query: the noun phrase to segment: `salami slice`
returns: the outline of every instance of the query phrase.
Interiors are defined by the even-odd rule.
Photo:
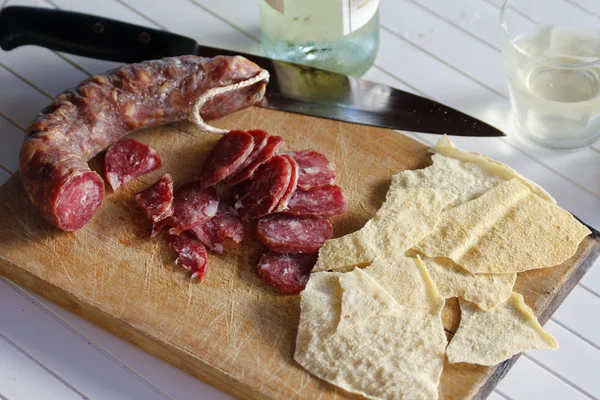
[[[346,200],[341,188],[336,185],[311,189],[306,191],[302,190],[296,190],[289,201],[288,206],[282,213],[292,215],[306,217],[325,217],[343,214],[347,209]]]
[[[276,213],[284,210],[287,206],[289,200],[295,191],[297,187],[299,170],[298,165],[294,159],[288,155],[284,154],[283,153],[282,157],[286,158],[292,167],[292,171],[290,180],[283,195],[275,209],[271,213]]]
[[[201,188],[207,188],[215,185],[228,177],[244,163],[252,152],[254,145],[254,139],[252,135],[246,132],[238,130],[234,130],[225,134],[213,148],[205,160],[200,176]]]
[[[266,252],[262,257],[259,263],[257,272],[259,277],[267,284],[272,287],[277,291],[284,294],[298,294],[305,288],[310,276],[310,272],[316,263],[318,256],[316,253],[302,253],[294,254],[271,252]]]
[[[323,246],[324,242],[332,237],[333,233],[333,229],[331,223],[327,220],[323,218],[304,218],[292,216],[278,215],[272,215],[259,220],[257,227],[257,235],[260,241],[266,245],[270,250],[283,253],[316,253]]]
[[[169,225],[173,227],[169,231],[169,233],[176,235],[186,230],[192,229],[193,227],[204,223],[216,215],[219,202],[216,192],[214,188],[200,189],[200,181],[191,181],[181,186],[175,191],[173,205],[174,211],[172,217],[169,218]]]
[[[195,226],[191,229],[196,235],[209,250],[219,255],[223,254],[224,249],[223,242],[230,240],[236,243],[240,243],[244,237],[244,226],[235,209],[221,201],[219,203],[217,214],[212,218],[202,225]]]
[[[150,237],[153,238],[157,236],[161,231],[172,224],[172,217],[168,217],[155,223],[153,223]]]
[[[246,195],[235,203],[235,207],[240,213],[240,215],[248,219],[259,218],[272,212],[278,204],[285,192],[291,178],[292,168],[290,163],[285,157],[279,156],[275,156],[258,168],[251,181]]]
[[[335,174],[333,164],[321,153],[311,150],[304,150],[299,152],[291,152],[287,153],[297,162],[299,168],[298,189],[307,190],[335,184]]]
[[[132,180],[145,174],[160,168],[162,165],[161,161],[156,151],[148,146],[136,140],[130,138],[126,138],[115,143],[109,147],[106,153],[104,161],[104,172],[106,178],[114,192],[124,185]]]
[[[269,136],[266,144],[263,149],[249,165],[235,174],[227,183],[231,185],[237,184],[250,178],[251,178],[260,165],[264,164],[271,159],[279,147],[284,144],[284,139],[279,136]]]
[[[234,202],[234,204],[238,202],[247,196],[251,185],[251,180],[246,180],[234,186],[232,191],[232,195]]]
[[[252,151],[245,161],[227,178],[224,181],[224,183],[229,184],[231,179],[239,172],[246,168],[249,165],[256,160],[266,146],[268,141],[269,135],[266,131],[262,130],[250,130],[246,132],[252,136],[253,136],[254,146]]]
[[[196,239],[190,234],[186,232],[180,235],[168,235],[168,243],[171,249],[176,252],[178,256],[175,263],[182,266],[193,274],[191,276],[192,279],[196,278],[202,281],[206,275],[208,264],[208,258],[206,249],[202,243]]]
[[[138,193],[135,198],[137,203],[142,207],[146,216],[152,223],[156,223],[164,219],[173,215],[173,180],[171,174],[166,174],[156,182],[156,183],[144,190]]]

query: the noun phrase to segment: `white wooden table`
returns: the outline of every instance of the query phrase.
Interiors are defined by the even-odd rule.
[[[20,400],[25,399],[228,399],[226,395],[40,297],[33,295],[7,280],[0,279],[0,399]],[[366,78],[436,99],[488,122],[511,134],[509,107],[500,54],[499,8],[503,0],[381,0],[381,44],[375,66],[366,74]],[[489,398],[496,399],[600,399],[600,263],[596,263],[545,327],[560,341],[561,350],[525,353]],[[260,54],[258,0],[9,0],[8,5],[32,5],[91,13],[173,31],[191,37],[206,45]],[[114,67],[116,63],[93,60],[33,47],[25,47],[0,54],[0,184],[16,171],[23,128],[55,95],[92,74]],[[484,153],[508,164],[524,175],[543,186],[566,208],[595,228],[600,229],[600,144],[578,152],[555,152],[531,145],[512,135],[502,139],[474,139],[456,138],[456,143],[463,148]],[[554,12],[578,15],[600,11],[599,0],[566,0]],[[437,139],[434,135],[413,134],[427,144]],[[535,25],[535,15],[522,10],[524,19]]]

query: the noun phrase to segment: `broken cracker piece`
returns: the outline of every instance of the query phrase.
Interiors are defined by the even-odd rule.
[[[552,203],[532,194],[530,190],[516,178],[491,189],[478,198],[443,212],[439,223],[433,232],[413,248],[431,258],[447,257],[471,273],[489,273],[502,274],[519,272],[558,265],[573,255],[584,237],[591,233],[589,229],[576,220],[569,212]]]
[[[520,352],[532,349],[558,349],[558,343],[556,339],[542,328],[532,311],[524,302],[522,295],[513,292],[506,302],[493,311],[483,311],[473,304],[465,301],[460,301],[461,315],[460,326],[451,341],[447,349],[447,355],[450,363],[456,363],[463,362],[488,366],[495,365],[507,359]]]
[[[357,231],[339,238],[327,240],[324,245],[319,251],[319,259],[312,272],[331,270],[347,270],[352,267],[369,265],[376,257],[385,258],[392,258],[402,254],[434,230],[439,221],[441,211],[444,207],[455,199],[455,195],[443,189],[399,188],[389,192],[386,200],[373,218],[366,223],[364,227]]]

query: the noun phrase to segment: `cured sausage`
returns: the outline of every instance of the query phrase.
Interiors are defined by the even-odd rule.
[[[333,229],[331,223],[327,220],[323,218],[301,218],[292,216],[278,215],[273,215],[261,219],[258,223],[256,232],[259,240],[267,246],[270,250],[285,253],[316,253],[325,242],[333,236]]]
[[[161,231],[170,225],[171,219],[172,218],[168,217],[155,223],[153,223],[150,237],[153,238],[157,236]]]
[[[333,165],[323,154],[312,150],[304,150],[299,152],[291,152],[287,153],[297,162],[299,169],[298,188],[305,190],[327,186],[335,184],[335,173]]]
[[[244,237],[244,227],[243,223],[235,209],[220,200],[216,215],[205,223],[192,228],[192,230],[204,245],[211,251],[219,255],[223,254],[224,249],[223,242],[229,239],[236,243],[240,243]]]
[[[283,153],[282,157],[286,158],[290,164],[292,168],[291,178],[285,191],[278,204],[272,212],[272,213],[276,213],[284,210],[287,206],[289,200],[295,191],[297,187],[299,170],[298,165],[294,159],[288,155],[284,154]]]
[[[188,118],[193,100],[216,87],[222,87],[248,80],[261,74],[263,70],[245,58],[220,56],[209,59],[195,56],[182,56],[127,65],[90,78],[61,94],[33,120],[26,130],[26,139],[20,151],[20,175],[29,198],[40,210],[44,218],[61,229],[68,231],[79,229],[89,221],[101,205],[104,195],[104,184],[100,176],[87,166],[88,160],[133,130]],[[218,94],[200,108],[201,117],[207,120],[214,119],[254,104],[263,98],[266,82],[262,81],[232,92]]]
[[[245,161],[226,179],[223,181],[227,184],[231,184],[230,181],[237,173],[245,169],[249,165],[256,160],[266,146],[268,141],[269,135],[266,131],[262,130],[250,130],[246,132],[253,136],[254,142],[254,147],[251,153]]]
[[[116,192],[119,188],[133,179],[160,168],[162,163],[156,151],[148,146],[136,140],[130,138],[126,138],[115,143],[109,147],[106,153],[104,161],[104,170],[105,176],[114,192]]]
[[[213,148],[205,160],[200,177],[201,187],[206,188],[215,185],[228,177],[244,163],[252,152],[254,147],[254,139],[252,135],[246,132],[238,130],[233,130],[225,134],[217,143]]]
[[[248,219],[259,218],[272,212],[278,204],[285,192],[291,178],[292,171],[292,167],[290,163],[285,157],[279,156],[274,156],[267,162],[259,167],[251,180],[246,194],[239,200],[235,203],[235,207],[240,213],[240,215]]]
[[[168,241],[169,247],[176,252],[178,256],[175,263],[182,266],[189,271],[192,272],[191,279],[197,278],[201,281],[203,280],[206,274],[208,265],[208,257],[205,246],[190,234],[186,232],[180,235],[168,235]]]
[[[201,189],[199,181],[191,181],[181,186],[175,191],[173,205],[173,215],[166,220],[168,225],[172,227],[169,231],[170,234],[177,235],[184,231],[192,229],[195,226],[203,224],[216,215],[218,209],[219,199],[214,188]]]
[[[262,257],[259,263],[257,272],[259,277],[267,284],[272,287],[277,291],[284,294],[299,294],[305,287],[310,277],[310,273],[318,258],[318,254],[304,253],[293,254],[272,252],[266,252]]]
[[[235,174],[227,183],[231,185],[237,184],[246,180],[252,177],[259,166],[269,161],[273,156],[279,147],[284,144],[284,139],[279,136],[269,136],[266,144],[262,151],[261,151],[251,163],[242,170]]]
[[[142,207],[147,218],[154,224],[167,218],[173,215],[173,201],[174,197],[173,192],[173,180],[171,174],[166,174],[156,182],[156,183],[144,190],[138,193],[135,198],[137,203]]]
[[[281,212],[290,215],[305,217],[328,217],[343,214],[347,209],[347,205],[346,200],[341,188],[338,186],[334,185],[311,189],[306,191],[302,190],[296,190],[290,199],[287,208]]]

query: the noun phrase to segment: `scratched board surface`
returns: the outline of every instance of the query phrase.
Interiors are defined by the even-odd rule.
[[[246,238],[241,245],[227,248],[224,256],[209,255],[209,273],[203,283],[192,282],[186,272],[174,263],[174,257],[163,239],[149,239],[150,224],[136,205],[134,195],[167,172],[173,175],[176,185],[196,178],[206,156],[220,136],[200,132],[186,122],[137,132],[134,137],[155,147],[164,162],[162,168],[128,185],[116,194],[108,192],[101,210],[86,227],[74,233],[60,232],[42,220],[37,211],[27,200],[17,175],[0,189],[0,273],[60,304],[216,386],[241,398],[353,398],[347,394],[313,377],[298,366],[292,359],[299,312],[299,297],[278,295],[256,277],[255,268],[263,250],[253,233],[253,226],[248,226]],[[350,201],[348,214],[333,219],[336,237],[361,227],[381,205],[393,174],[401,170],[423,168],[432,162],[425,146],[393,131],[313,118],[257,108],[252,108],[215,122],[218,127],[246,129],[261,128],[284,137],[289,150],[314,149],[327,155],[335,163],[339,182]],[[524,294],[526,301],[543,320],[547,319],[588,267],[598,248],[596,239],[590,237],[585,240],[574,257],[560,266],[519,276],[516,290]],[[486,368],[462,364],[445,367],[439,395],[444,399],[479,398],[489,392],[511,363],[507,362],[498,368]],[[455,302],[450,301],[443,318],[450,337],[456,329],[459,318]],[[100,164],[95,159],[90,165],[96,167]]]

